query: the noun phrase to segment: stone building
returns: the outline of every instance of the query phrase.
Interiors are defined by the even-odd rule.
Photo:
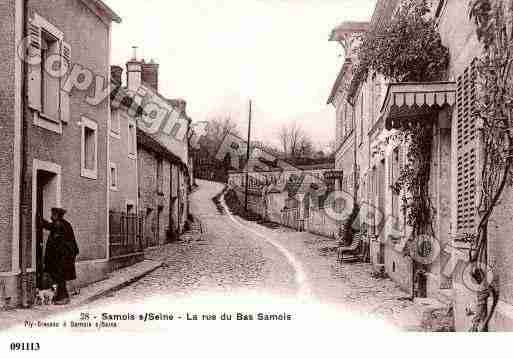
[[[83,285],[105,277],[109,269],[108,244],[108,124],[110,120],[110,101],[96,102],[93,87],[97,78],[103,87],[110,84],[110,63],[111,23],[120,21],[119,17],[100,0],[58,0],[50,2],[41,0],[10,0],[0,3],[0,21],[5,39],[0,46],[2,82],[1,111],[4,134],[0,143],[2,150],[2,190],[0,230],[3,234],[0,239],[0,279],[2,286],[0,295],[8,306],[31,305],[34,288],[40,284],[44,243],[47,234],[38,224],[38,216],[50,217],[50,207],[61,206],[68,210],[66,217],[73,225],[80,250],[77,260],[77,281],[72,285]],[[62,59],[67,65],[57,74],[51,64]],[[30,35],[25,47],[20,47],[24,32]],[[23,62],[24,50],[30,55]]]
[[[460,16],[469,12],[469,1],[446,0],[439,2],[436,13],[439,31],[443,42],[450,50],[450,59],[448,79],[454,85],[456,98],[453,112],[449,115],[450,123],[450,140],[452,144],[450,151],[452,162],[449,170],[451,181],[447,184],[451,185],[450,210],[447,214],[451,220],[449,229],[452,257],[460,264],[454,270],[447,266],[443,269],[452,274],[455,323],[457,329],[464,330],[469,328],[472,317],[467,314],[475,309],[476,294],[465,285],[463,269],[468,258],[468,248],[461,240],[461,235],[474,229],[477,224],[476,212],[479,189],[479,178],[480,158],[476,156],[480,148],[476,123],[471,113],[472,103],[475,99],[476,84],[473,80],[473,60],[482,55],[482,48],[476,37],[475,26],[467,16]],[[513,192],[510,187],[506,189],[502,198],[495,210],[490,221],[488,236],[488,265],[493,268],[494,283],[500,294],[500,300],[490,324],[490,330],[513,330],[513,273],[511,265],[513,261],[513,244],[511,240],[513,233],[513,226],[511,222],[513,215]]]
[[[449,49],[450,61],[445,82],[393,83],[379,75],[362,79],[350,78],[342,98],[353,107],[355,132],[358,144],[356,158],[358,173],[358,201],[367,209],[362,214],[370,225],[368,235],[371,241],[371,262],[381,268],[407,292],[417,296],[422,286],[427,296],[453,308],[455,326],[456,330],[466,330],[471,327],[472,313],[476,311],[476,294],[465,283],[464,274],[469,254],[468,245],[461,241],[462,236],[475,229],[477,218],[479,151],[480,147],[475,122],[471,112],[476,90],[472,61],[483,53],[475,32],[475,27],[469,18],[460,14],[469,14],[469,0],[440,0],[429,2],[431,9],[429,16],[433,16],[444,45]],[[439,255],[427,264],[421,266],[403,251],[406,239],[411,238],[411,231],[400,209],[400,197],[390,189],[405,163],[408,146],[395,141],[394,134],[404,121],[432,126],[432,145],[429,191],[434,209],[433,228]],[[511,219],[513,215],[511,190],[507,190],[491,220],[488,245],[488,264],[494,268],[495,284],[500,293],[500,300],[491,322],[491,330],[512,330],[513,278],[511,270]],[[393,17],[400,2],[378,0],[369,28],[377,31]],[[418,270],[422,266],[422,285]],[[347,168],[338,162],[336,167]],[[345,138],[337,131],[337,138]],[[340,124],[338,128],[350,125]]]
[[[159,65],[152,61],[148,64],[143,60],[137,60],[135,53],[133,58],[127,63],[127,92],[134,102],[131,106],[132,110],[139,106],[141,110],[141,115],[137,117],[136,126],[135,157],[137,161],[137,176],[138,196],[136,209],[142,225],[140,234],[143,248],[161,245],[177,238],[185,229],[185,224],[189,215],[189,195],[191,188],[191,176],[189,166],[189,137],[191,121],[186,112],[186,102],[181,99],[166,99],[159,91],[158,75]]]
[[[109,249],[111,266],[113,269],[132,264],[144,258],[143,247],[142,229],[143,223],[139,212],[138,179],[137,121],[141,118],[142,107],[132,108],[133,100],[122,85],[122,78],[123,68],[116,66],[111,67],[111,84],[112,88],[111,97],[111,120],[109,126],[109,174],[108,178],[109,196]]]

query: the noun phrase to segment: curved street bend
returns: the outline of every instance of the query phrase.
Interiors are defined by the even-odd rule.
[[[414,329],[418,324],[419,311],[408,301],[404,299],[407,295],[391,280],[372,278],[370,265],[364,264],[341,265],[336,262],[334,253],[324,250],[335,245],[333,240],[307,233],[300,233],[284,228],[271,229],[233,216],[229,213],[220,213],[211,199],[223,189],[222,184],[198,180],[199,188],[191,197],[192,212],[203,224],[203,235],[192,235],[186,239],[148,253],[148,257],[165,261],[163,266],[135,283],[113,294],[90,305],[90,310],[94,312],[109,305],[125,303],[127,309],[136,307],[139,311],[158,308],[162,311],[193,311],[199,313],[239,312],[246,313],[291,313],[298,321],[303,316],[311,315],[335,320],[349,317],[364,321],[378,319],[380,323],[403,329]]]

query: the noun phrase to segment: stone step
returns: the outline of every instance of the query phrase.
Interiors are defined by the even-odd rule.
[[[415,298],[415,302],[421,309],[421,320],[420,327],[423,331],[432,332],[450,332],[454,331],[454,317],[452,305],[448,305],[441,302],[434,298]]]

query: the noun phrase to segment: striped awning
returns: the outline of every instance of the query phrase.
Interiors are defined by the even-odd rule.
[[[422,82],[420,83],[392,83],[388,85],[387,93],[381,109],[381,114],[385,120],[385,127],[388,129],[398,128],[403,126],[407,123],[426,120],[433,119],[435,114],[445,107],[450,107],[454,106],[456,99],[456,82]]]

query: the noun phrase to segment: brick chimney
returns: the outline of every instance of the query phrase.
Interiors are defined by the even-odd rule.
[[[119,66],[115,65],[114,65],[112,66],[111,67],[111,77],[112,81],[119,85],[123,84],[122,83],[122,80],[123,68]]]
[[[128,90],[133,91],[137,91],[141,85],[142,80],[141,76],[142,72],[142,62],[137,59],[137,47],[133,47],[134,51],[132,59],[126,63],[127,71],[127,84]]]
[[[155,63],[153,59],[149,63],[145,63],[143,59],[142,66],[142,82],[152,88],[156,91],[158,92],[158,86],[159,68],[159,64]]]

